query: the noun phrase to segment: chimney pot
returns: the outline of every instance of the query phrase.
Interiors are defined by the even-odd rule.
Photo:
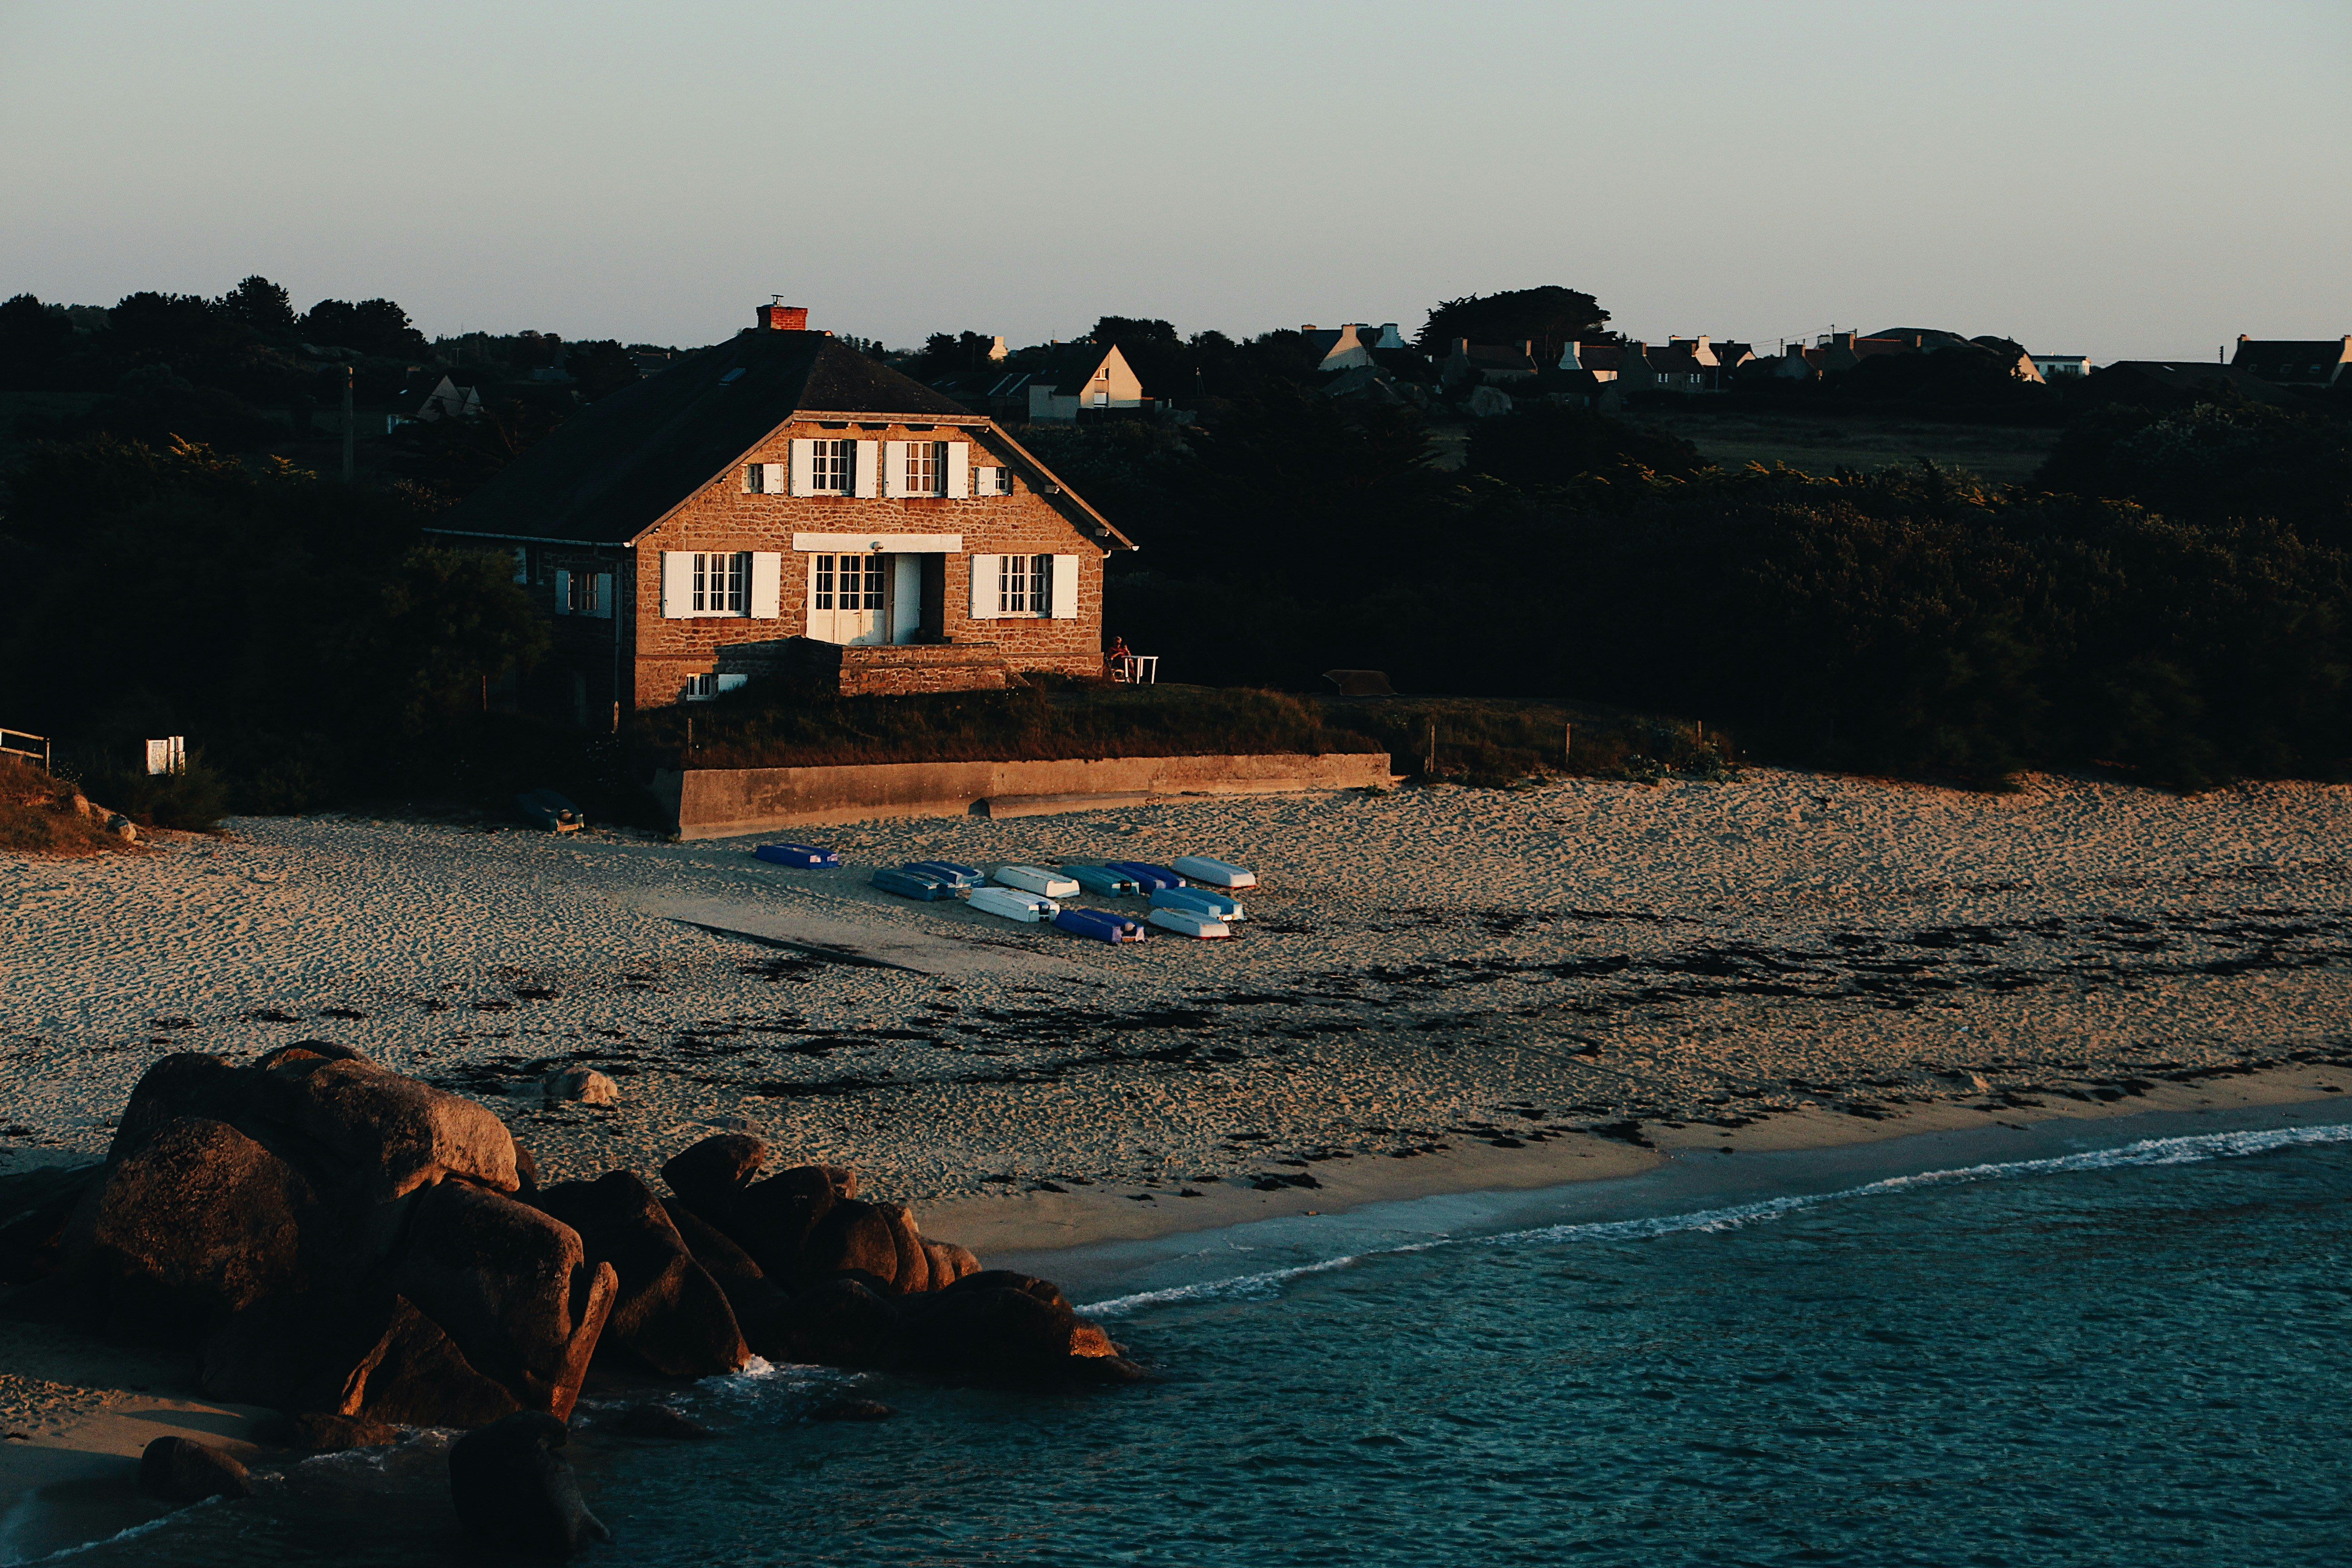
[[[762,330],[799,331],[807,330],[808,310],[804,307],[769,304],[760,307],[755,313],[756,325]]]

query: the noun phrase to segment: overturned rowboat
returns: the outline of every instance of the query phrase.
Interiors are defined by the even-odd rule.
[[[1080,864],[1064,864],[1061,868],[1064,874],[1076,881],[1085,891],[1099,896],[1129,896],[1137,894],[1140,890],[1135,879],[1104,865]]]
[[[1025,923],[1038,923],[1052,920],[1059,911],[1059,905],[1051,898],[1013,888],[991,886],[972,889],[967,900],[968,907],[979,911]]]
[[[1187,887],[1153,891],[1150,896],[1153,908],[1190,909],[1222,921],[1237,922],[1246,918],[1239,900],[1207,889]]]
[[[906,864],[902,869],[908,872],[932,877],[953,888],[961,889],[974,888],[983,885],[987,879],[984,874],[975,868],[941,860],[927,860]]]
[[[1185,935],[1199,938],[1221,938],[1231,936],[1231,930],[1224,922],[1193,910],[1170,906],[1153,909],[1147,918],[1150,924]]]
[[[1141,924],[1135,920],[1107,911],[1078,908],[1064,908],[1054,916],[1052,923],[1058,929],[1081,937],[1117,943],[1144,941],[1146,933]]]
[[[1000,884],[1055,899],[1078,893],[1081,886],[1077,881],[1060,872],[1035,865],[1016,864],[997,867],[992,876]]]
[[[882,890],[908,898],[929,901],[952,899],[957,889],[951,885],[933,876],[908,868],[901,869],[878,868],[871,879],[871,885]]]
[[[819,847],[786,843],[757,846],[754,856],[764,862],[802,868],[837,868],[840,863],[835,851]]]
[[[1190,882],[1228,889],[1254,888],[1259,884],[1255,873],[1244,868],[1209,857],[1185,856],[1177,858],[1171,868]]]
[[[1185,881],[1181,874],[1167,867],[1139,862],[1117,860],[1105,862],[1107,869],[1131,878],[1138,885],[1139,890],[1147,894],[1159,889],[1184,887]]]

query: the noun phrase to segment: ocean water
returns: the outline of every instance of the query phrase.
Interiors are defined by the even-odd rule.
[[[698,1384],[683,1403],[726,1434],[717,1443],[581,1443],[591,1501],[619,1539],[584,1560],[651,1564],[1857,1563],[2198,1565],[2352,1562],[2352,1126],[2300,1126],[2163,1138],[1615,1219],[1570,1218],[1486,1236],[1423,1238],[1268,1269],[1217,1272],[1095,1302],[1115,1336],[1163,1374],[1143,1388],[1049,1396],[948,1389],[784,1367]],[[75,1553],[77,1563],[478,1563],[448,1524],[436,1439],[385,1459],[341,1456],[299,1467],[260,1500],[190,1510]],[[877,1425],[809,1424],[808,1400],[849,1385],[901,1411]]]

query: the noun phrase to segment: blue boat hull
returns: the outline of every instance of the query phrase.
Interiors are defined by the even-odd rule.
[[[1078,908],[1065,908],[1054,917],[1053,922],[1056,928],[1081,937],[1117,943],[1144,941],[1145,933],[1139,922],[1109,912]]]
[[[765,862],[803,868],[824,868],[838,867],[838,858],[833,851],[817,847],[794,844],[759,845],[754,851],[755,857]]]
[[[1148,863],[1123,861],[1107,862],[1107,869],[1132,878],[1141,892],[1146,893],[1163,889],[1185,887],[1184,879],[1171,868]]]
[[[871,885],[885,891],[920,900],[935,900],[953,899],[955,889],[939,879],[920,874],[887,869],[877,869],[871,879]]]

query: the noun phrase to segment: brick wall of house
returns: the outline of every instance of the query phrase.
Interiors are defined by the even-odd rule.
[[[757,658],[755,645],[806,635],[809,556],[793,550],[795,532],[961,533],[963,550],[946,558],[943,631],[950,645],[990,644],[1006,668],[1094,673],[1101,668],[1103,552],[1047,498],[1033,490],[1030,475],[985,426],[795,421],[782,427],[727,473],[716,477],[636,545],[625,611],[635,626],[633,702],[644,708],[677,702],[688,677]],[[751,493],[742,469],[755,461],[790,465],[790,441],[798,437],[971,442],[971,466],[999,465],[1013,469],[1013,494],[991,496],[877,499]],[[668,619],[662,616],[660,556],[667,551],[780,552],[782,569],[780,619],[733,616]],[[1067,553],[1079,558],[1076,618],[971,618],[971,556],[974,553]],[[903,678],[869,664],[866,689],[944,689],[955,664],[910,659]],[[728,647],[740,648],[733,664],[720,657]],[[901,647],[897,657],[921,651]]]

